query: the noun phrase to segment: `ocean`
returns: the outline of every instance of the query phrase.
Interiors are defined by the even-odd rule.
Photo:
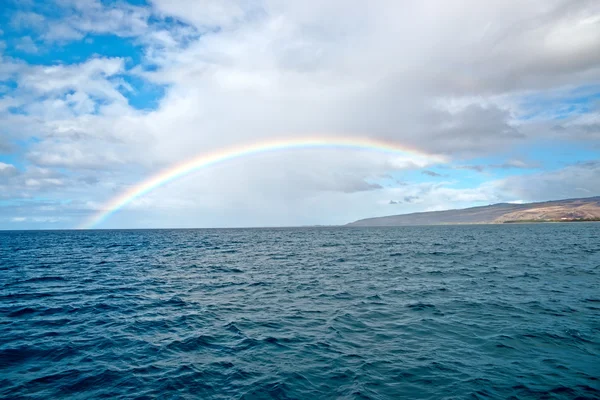
[[[547,399],[600,398],[600,223],[537,224],[415,227],[53,231],[2,231],[0,237],[0,398],[7,399],[152,399]]]

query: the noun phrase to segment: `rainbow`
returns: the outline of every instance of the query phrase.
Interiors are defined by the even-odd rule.
[[[326,137],[320,136],[269,140],[248,144],[229,147],[205,154],[201,154],[193,158],[163,170],[127,190],[110,200],[96,213],[82,224],[78,229],[91,229],[134,200],[146,194],[163,185],[200,169],[230,160],[272,151],[315,148],[323,148],[367,150],[404,156],[408,155],[425,160],[436,163],[445,161],[443,157],[424,153],[409,147],[375,139],[354,137]]]

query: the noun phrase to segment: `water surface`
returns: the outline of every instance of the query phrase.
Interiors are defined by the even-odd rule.
[[[573,224],[372,228],[345,228],[0,232],[0,398],[74,398],[337,399],[577,398],[600,398],[600,224]]]

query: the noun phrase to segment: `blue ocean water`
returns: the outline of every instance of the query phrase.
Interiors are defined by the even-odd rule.
[[[600,398],[600,223],[438,227],[68,231],[0,232],[0,397],[10,399],[88,398],[313,399],[459,399]]]

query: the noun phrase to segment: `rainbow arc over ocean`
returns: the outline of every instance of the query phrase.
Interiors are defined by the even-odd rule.
[[[201,169],[231,160],[263,153],[288,150],[311,149],[323,148],[328,149],[373,151],[399,156],[409,156],[415,159],[425,160],[431,163],[445,163],[445,157],[438,155],[428,154],[407,146],[371,138],[360,137],[312,136],[281,139],[274,139],[227,147],[202,154],[165,169],[146,179],[113,198],[103,205],[100,210],[78,227],[82,229],[90,229],[96,227],[112,215],[136,199],[170,182]]]

